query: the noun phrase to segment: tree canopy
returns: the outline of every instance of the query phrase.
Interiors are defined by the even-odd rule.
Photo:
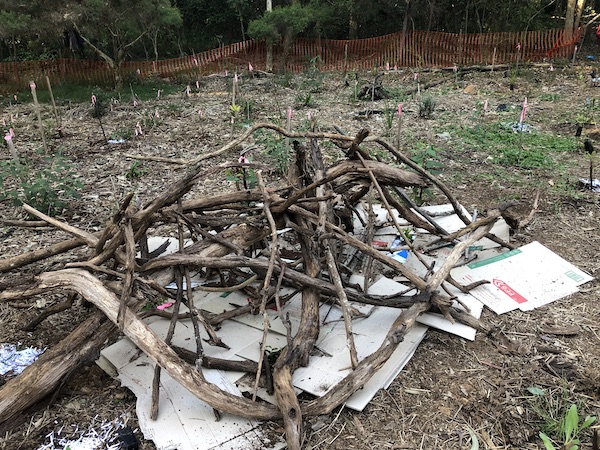
[[[463,33],[531,30],[563,27],[570,30],[582,23],[588,23],[599,18],[596,13],[600,8],[600,0],[507,0],[500,2],[489,0],[435,0],[273,0],[273,12],[266,12],[266,0],[79,0],[74,2],[53,0],[0,0],[0,59],[20,60],[69,55],[75,48],[66,46],[64,36],[76,30],[85,44],[82,56],[104,58],[117,66],[125,59],[146,59],[163,58],[200,51],[252,37],[272,43],[283,43],[297,36],[343,39],[365,38],[410,29]]]

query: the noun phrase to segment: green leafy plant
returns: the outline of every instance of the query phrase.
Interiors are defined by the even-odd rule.
[[[140,120],[138,122],[144,130],[150,130],[154,129],[158,127],[162,124],[163,120],[159,113],[158,109],[153,110],[145,110],[142,112]]]
[[[419,117],[424,118],[431,118],[435,110],[436,105],[436,101],[431,95],[426,95],[419,101],[418,108],[418,113]]]
[[[565,389],[559,398],[549,394],[543,389],[533,386],[528,388],[528,392],[532,394],[530,400],[534,411],[539,415],[543,422],[539,436],[544,444],[546,450],[578,450],[582,432],[593,424],[596,420],[596,416],[586,416],[585,419],[579,417],[577,405],[568,401]]]
[[[430,145],[421,145],[417,145],[417,149],[412,151],[410,157],[412,161],[431,173],[431,174],[436,175],[440,173],[444,166],[444,165],[440,160],[440,156],[436,148]],[[414,188],[413,191],[416,201],[419,206],[425,203],[431,195],[431,191],[427,188]]]
[[[242,110],[242,106],[238,104],[233,104],[229,105],[229,111],[231,116],[235,118],[236,118],[240,115]]]
[[[252,189],[256,187],[258,183],[258,179],[254,170],[255,169],[237,168],[231,168],[225,170],[225,178],[226,180],[235,182],[238,190],[245,189]]]
[[[469,155],[468,151],[481,152],[481,149],[485,149],[485,153],[490,156],[489,161],[504,166],[511,166],[526,169],[554,169],[574,164],[574,159],[567,156],[577,148],[577,139],[572,136],[558,136],[554,134],[541,132],[534,129],[533,132],[515,133],[512,128],[513,124],[497,123],[481,123],[479,127],[471,127],[451,125],[444,127],[445,131],[449,133],[456,145],[463,149],[464,154]]]
[[[393,125],[394,117],[396,113],[396,109],[390,107],[390,105],[386,102],[384,113],[384,114],[386,129],[388,132],[392,129]]]
[[[425,169],[434,175],[440,174],[444,166],[444,164],[440,160],[440,156],[436,148],[431,145],[418,144],[416,149],[411,152],[410,156],[411,160]]]
[[[308,90],[312,93],[318,92],[321,90],[325,76],[325,74],[320,70],[318,66],[321,61],[319,54],[309,60],[307,67],[305,71],[305,75],[303,83],[303,87]]]
[[[270,133],[260,132],[256,134],[256,143],[262,146],[264,154],[273,160],[276,171],[282,174],[286,174],[291,161],[292,154],[289,146],[284,138],[279,135],[273,135]]]
[[[146,170],[140,166],[142,165],[137,161],[133,161],[125,175],[127,179],[132,180],[141,178],[145,173],[146,175]]]
[[[312,93],[309,92],[305,94],[299,94],[296,98],[296,107],[299,108],[306,107],[310,107],[315,105],[314,100],[312,96]]]
[[[540,431],[539,435],[543,442],[546,450],[557,450],[561,449],[568,450],[578,450],[580,442],[579,436],[582,431],[590,426],[595,422],[596,418],[595,416],[587,416],[580,424],[580,420],[576,405],[572,404],[561,423],[560,432],[560,441],[563,444],[559,447],[556,447],[554,441],[547,435],[543,432]]]
[[[52,216],[60,213],[68,206],[67,199],[78,197],[78,192],[83,186],[74,167],[61,153],[51,156],[42,156],[38,159],[9,160],[0,162],[0,198],[9,199],[14,205],[19,206],[24,202],[45,213]]]

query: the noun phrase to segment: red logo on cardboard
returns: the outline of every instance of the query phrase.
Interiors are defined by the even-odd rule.
[[[527,299],[518,293],[507,284],[503,280],[493,279],[492,282],[494,286],[495,286],[519,304],[527,302]]]

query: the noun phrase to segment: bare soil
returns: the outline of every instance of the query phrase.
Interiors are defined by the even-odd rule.
[[[479,332],[474,343],[431,329],[409,363],[387,391],[381,391],[361,414],[340,407],[329,416],[305,420],[306,449],[469,449],[476,439],[482,449],[543,449],[538,433],[549,421],[544,415],[560,415],[555,409],[577,403],[581,415],[600,415],[600,314],[597,303],[600,290],[597,280],[583,286],[580,293],[531,312],[513,312],[499,316],[486,310],[481,320],[493,330],[487,335]],[[466,208],[482,212],[504,201],[517,200],[516,216],[528,216],[537,192],[541,193],[538,211],[526,228],[517,230],[511,239],[519,245],[537,240],[594,277],[598,277],[600,248],[598,195],[576,189],[577,177],[587,177],[589,158],[577,145],[558,158],[562,164],[552,169],[527,169],[497,164],[486,147],[465,147],[456,135],[443,135],[450,123],[459,128],[518,121],[524,96],[530,102],[526,119],[540,135],[572,136],[587,101],[599,100],[600,89],[588,85],[589,66],[583,65],[567,69],[529,68],[518,77],[515,90],[509,90],[510,79],[504,72],[469,72],[456,77],[451,73],[421,72],[422,84],[445,77],[447,81],[426,91],[438,101],[431,119],[418,118],[418,100],[412,97],[404,98],[401,143],[407,153],[426,144],[433,145],[443,166],[441,176]],[[127,137],[126,144],[104,144],[97,121],[90,117],[88,104],[59,106],[65,137],[49,139],[54,152],[59,149],[72,161],[84,184],[80,198],[72,201],[60,218],[82,229],[95,233],[112,216],[120,200],[133,189],[143,204],[185,173],[185,165],[131,159],[128,154],[189,159],[218,148],[244,131],[242,126],[230,124],[231,78],[207,77],[187,97],[184,93],[133,105],[131,101],[116,102],[102,123],[109,134]],[[237,98],[250,102],[252,120],[284,124],[288,106],[293,108],[292,128],[305,127],[308,112],[322,131],[333,130],[334,124],[350,136],[365,127],[396,142],[397,118],[388,130],[386,113],[357,118],[358,111],[396,109],[396,100],[354,101],[354,77],[328,74],[321,80],[308,77],[242,77]],[[23,423],[13,425],[0,438],[0,449],[35,449],[46,442],[48,433],[73,424],[86,429],[95,416],[108,421],[125,414],[135,429],[135,397],[93,364],[75,373],[43,407],[31,412]],[[46,347],[56,344],[92,311],[88,305],[77,303],[69,310],[46,320],[30,333],[21,327],[59,297],[49,296],[32,301],[0,303],[0,342]],[[49,227],[34,229],[0,225],[0,251],[3,259],[68,238],[66,234]],[[31,104],[5,106],[1,116],[14,115],[15,146],[23,155],[32,155],[41,145]],[[19,278],[63,267],[65,258],[58,257],[0,276],[0,281]],[[235,189],[235,183],[220,174],[201,182],[189,196],[198,196]],[[387,74],[382,81],[386,88],[398,90],[416,86],[411,70]],[[22,210],[5,201],[0,204],[0,218],[26,218]],[[262,152],[261,141],[251,155],[255,161],[274,165]],[[240,157],[233,151],[204,163],[208,166]],[[574,334],[566,336],[551,333],[551,327],[574,327]],[[341,155],[334,146],[324,146],[329,163]],[[141,450],[156,448],[137,432]],[[592,448],[590,432],[583,434],[581,448]],[[51,108],[44,105],[43,116],[47,125],[52,122]],[[141,177],[131,177],[133,161],[138,161]],[[545,396],[536,396],[528,391],[530,387],[544,388]],[[144,136],[131,136],[138,121],[144,130]],[[282,433],[281,423],[266,424],[276,433]],[[278,173],[269,174],[269,183],[277,183]],[[484,100],[489,100],[488,111],[481,117]],[[508,107],[506,112],[496,110],[501,103]],[[583,129],[591,134],[592,124]]]

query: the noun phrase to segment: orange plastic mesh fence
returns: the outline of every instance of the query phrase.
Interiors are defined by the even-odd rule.
[[[288,50],[276,45],[273,49],[274,71],[279,72],[303,72],[313,66],[322,71],[356,71],[402,67],[426,68],[477,65],[495,65],[572,58],[575,46],[581,37],[584,28],[578,28],[570,38],[566,37],[563,29],[523,32],[507,32],[476,34],[457,34],[441,32],[407,31],[367,39],[351,40],[297,39]],[[227,71],[231,73],[248,71],[250,63],[255,70],[265,70],[266,54],[266,44],[252,40],[248,40],[179,58],[155,61],[130,61],[123,63],[121,75],[125,81],[156,78],[192,81],[202,75]],[[0,62],[0,90],[6,91],[27,86],[30,79],[36,81],[40,88],[44,87],[43,79],[47,75],[53,84],[63,82],[97,84],[108,84],[113,82],[113,73],[105,61],[57,58],[48,60],[17,62]]]

